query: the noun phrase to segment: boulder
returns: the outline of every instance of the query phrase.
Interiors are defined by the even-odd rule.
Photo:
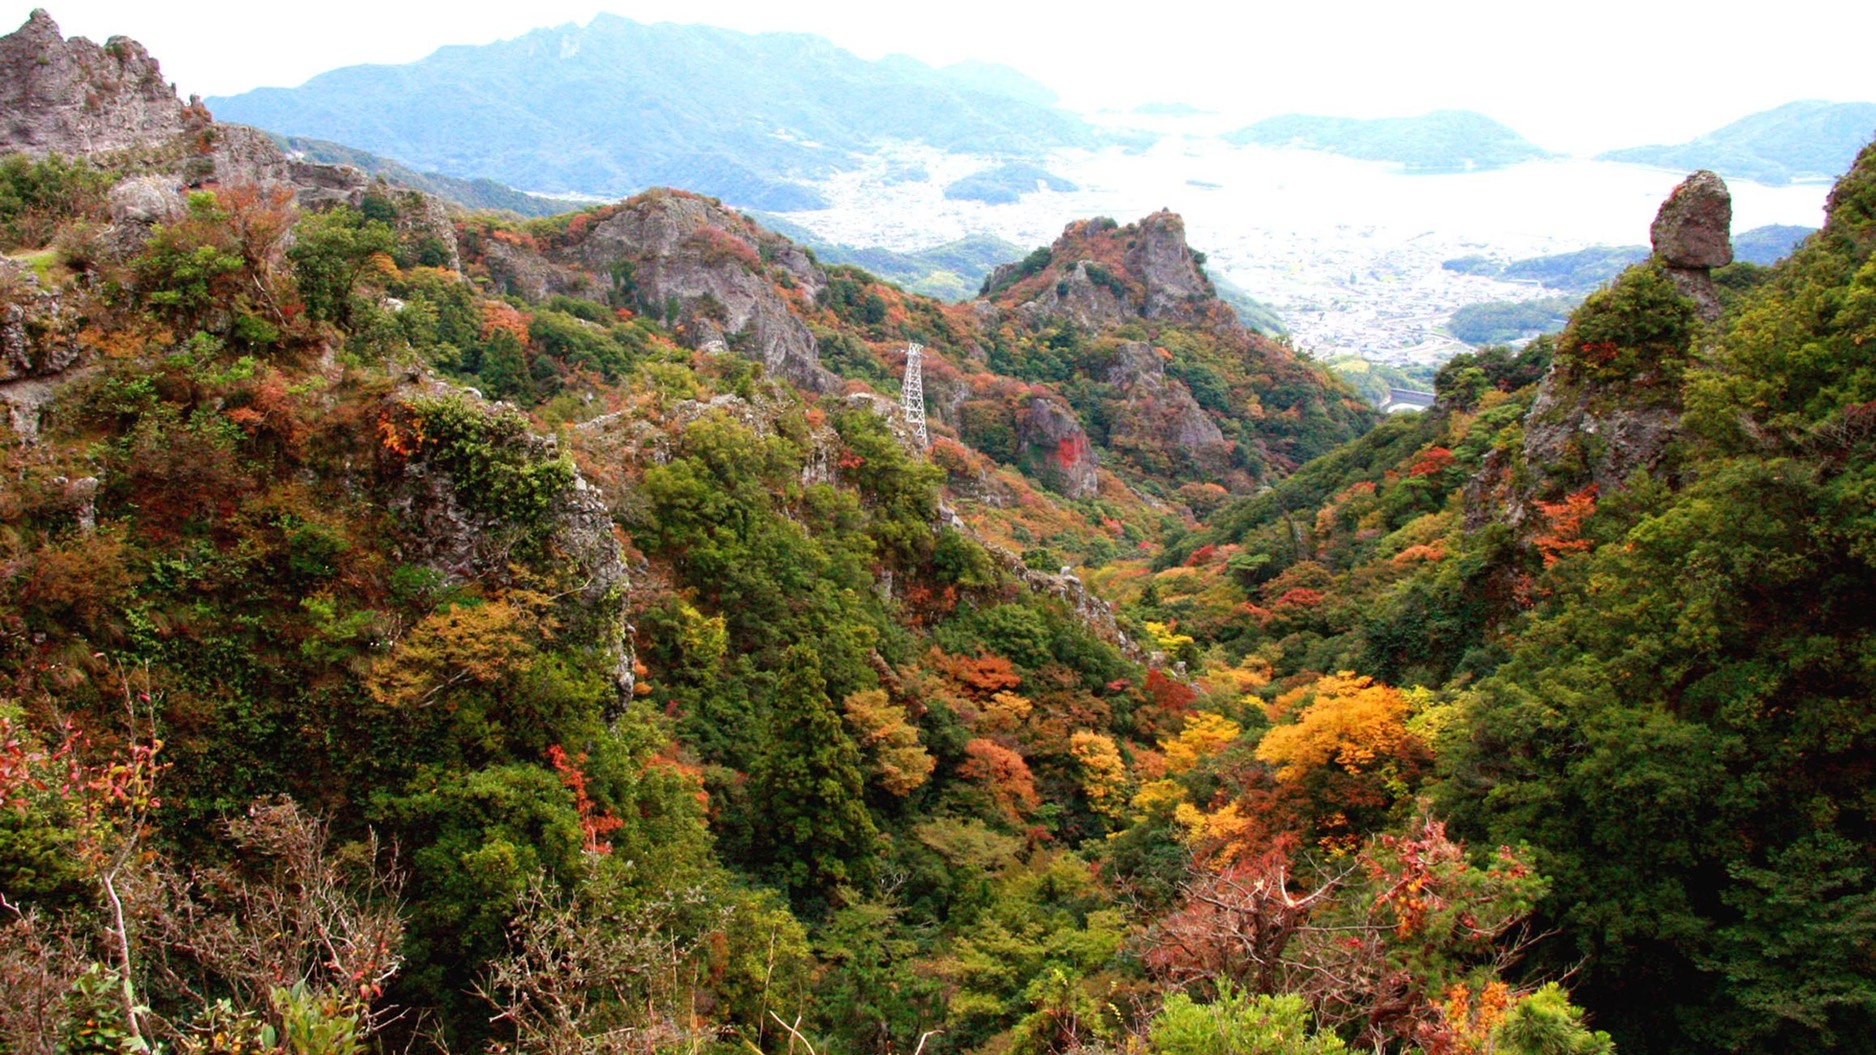
[[[1661,264],[1679,291],[1696,303],[1700,316],[1710,322],[1717,320],[1722,310],[1716,286],[1710,276],[1710,268],[1726,266],[1734,260],[1729,236],[1732,211],[1730,193],[1723,180],[1714,172],[1701,169],[1676,186],[1659,210],[1650,231],[1655,260]]]
[[[109,212],[113,224],[150,226],[155,224],[172,222],[182,217],[186,211],[185,203],[175,180],[146,175],[128,178],[113,186],[108,195]]]
[[[1709,268],[1725,266],[1733,261],[1730,233],[1732,210],[1730,193],[1722,178],[1712,171],[1700,170],[1691,175],[1674,189],[1661,206],[1651,228],[1651,239],[1655,256],[1670,268]]]
[[[1070,499],[1090,497],[1098,493],[1095,453],[1079,421],[1067,406],[1050,397],[1037,395],[1027,398],[1017,415],[1018,455],[1044,483]]]

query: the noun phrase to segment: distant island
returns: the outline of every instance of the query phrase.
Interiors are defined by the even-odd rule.
[[[1611,279],[1628,267],[1647,258],[1650,250],[1645,246],[1593,246],[1582,250],[1522,259],[1502,264],[1481,256],[1468,256],[1445,261],[1442,266],[1447,271],[1513,281],[1535,282],[1561,292],[1581,294],[1589,292]]]
[[[1847,171],[1876,126],[1876,102],[1834,103],[1808,99],[1750,115],[1685,143],[1627,148],[1603,153],[1597,159],[1645,164],[1682,171],[1704,168],[1713,170],[1726,177],[1746,179],[1768,185],[1784,185],[1794,181],[1835,179]]]
[[[1060,147],[1091,147],[1104,141],[1083,119],[1052,106],[1050,90],[1011,68],[970,62],[938,70],[902,55],[867,61],[813,34],[748,34],[704,26],[642,23],[603,13],[586,25],[543,29],[490,45],[446,47],[412,64],[357,66],[327,72],[296,88],[268,88],[206,101],[217,117],[278,133],[343,143],[422,171],[498,181],[532,191],[620,196],[658,185],[687,186],[743,207],[792,212],[826,205],[807,182],[844,170],[886,141],[915,141],[943,150],[1026,158]]]
[[[1024,163],[1007,163],[966,176],[947,185],[944,190],[944,197],[951,200],[967,200],[993,204],[1005,204],[1017,202],[1023,195],[1043,190],[1058,192],[1072,192],[1080,189],[1076,183],[1055,175],[1036,165]]]
[[[1416,117],[1362,119],[1294,114],[1273,117],[1223,135],[1224,140],[1237,145],[1288,146],[1332,153],[1361,160],[1397,163],[1412,172],[1446,173],[1498,168],[1552,156],[1504,125],[1474,111],[1442,110]]]

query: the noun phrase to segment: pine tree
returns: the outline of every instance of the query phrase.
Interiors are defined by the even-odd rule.
[[[778,882],[789,890],[798,905],[815,906],[840,901],[840,887],[866,888],[872,877],[876,829],[864,802],[861,757],[828,696],[818,653],[810,644],[794,644],[786,651],[771,713],[769,747],[758,766],[755,799],[764,822],[757,838]]]

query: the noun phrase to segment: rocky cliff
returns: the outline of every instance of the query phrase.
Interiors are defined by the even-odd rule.
[[[137,42],[118,35],[100,46],[80,36],[67,40],[45,10],[36,8],[18,31],[0,38],[0,132],[0,152],[17,151],[37,156],[49,154],[84,155],[155,144],[180,134],[206,118],[206,111],[183,105],[162,75],[159,65]]]
[[[1234,320],[1229,309],[1216,299],[1216,291],[1201,269],[1202,258],[1187,246],[1183,218],[1169,211],[1159,211],[1123,227],[1104,217],[1070,223],[1048,251],[995,269],[985,284],[985,294],[997,305],[1031,322],[1064,317],[1084,326],[1098,327],[1138,319],[1177,323],[1226,323]]]
[[[816,339],[783,294],[794,293],[797,305],[811,305],[827,283],[825,275],[798,246],[753,224],[712,200],[686,193],[660,190],[637,196],[590,227],[584,235],[549,257],[604,277],[633,298],[641,310],[679,326],[697,347],[719,342],[762,362],[768,371],[813,392],[831,392],[839,381],[820,364]]]
[[[1494,451],[1467,488],[1467,526],[1475,529],[1497,519],[1518,528],[1542,518],[1543,504],[1612,494],[1637,473],[1672,474],[1674,443],[1681,431],[1681,381],[1705,327],[1718,319],[1721,304],[1709,269],[1731,262],[1730,196],[1722,179],[1702,170],[1678,185],[1663,204],[1652,226],[1653,255],[1586,300],[1557,340],[1555,357],[1523,422],[1519,448]]]

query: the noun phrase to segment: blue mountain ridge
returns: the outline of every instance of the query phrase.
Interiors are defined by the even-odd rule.
[[[1044,103],[1053,93],[1016,70],[985,63],[964,63],[938,70],[904,55],[866,61],[819,36],[797,33],[748,34],[706,26],[638,22],[602,13],[585,26],[563,25],[488,45],[446,47],[413,64],[353,66],[325,73],[296,88],[265,88],[207,102],[218,118],[257,126],[279,134],[329,140],[453,177],[494,179],[530,191],[621,196],[655,185],[678,185],[719,196],[731,204],[781,211],[815,208],[824,203],[803,183],[850,167],[855,155],[895,140],[924,143],[945,150],[1025,158],[1056,148],[1098,146],[1100,135],[1078,117]]]

